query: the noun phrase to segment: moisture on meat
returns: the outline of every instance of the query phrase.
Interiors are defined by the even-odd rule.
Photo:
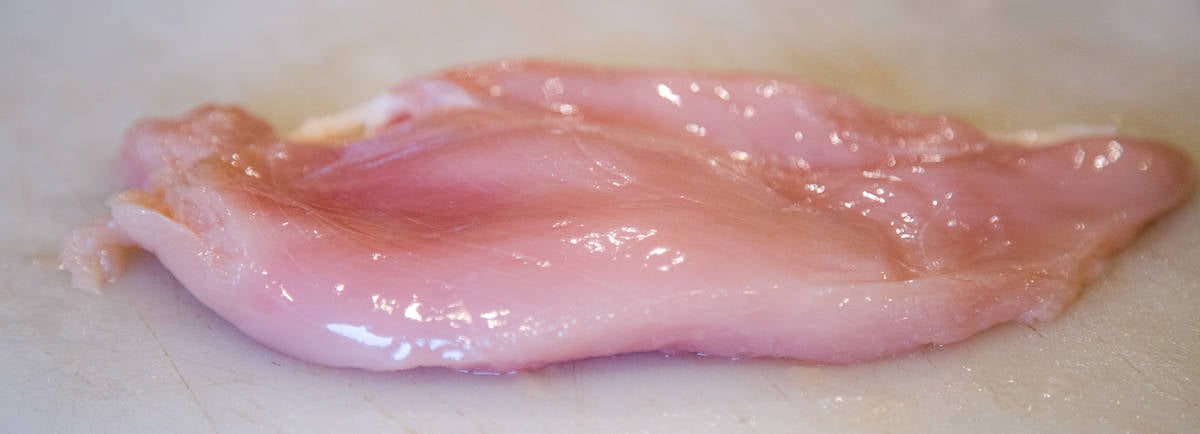
[[[204,106],[176,119],[143,120],[128,132],[122,155],[122,175],[130,189],[111,198],[111,219],[73,233],[64,247],[64,262],[81,288],[97,288],[120,272],[122,248],[133,245],[151,252],[202,302],[256,340],[280,351],[319,364],[387,370],[432,366],[485,370],[514,370],[579,358],[654,350],[700,352],[710,355],[784,357],[826,363],[868,360],[928,345],[956,342],[1002,322],[1048,320],[1063,310],[1113,253],[1130,242],[1140,227],[1179,204],[1191,189],[1191,165],[1183,154],[1150,140],[1092,135],[1037,148],[998,142],[954,118],[895,113],[870,107],[846,95],[780,76],[610,69],[536,62],[500,62],[452,70],[412,80],[359,108],[309,122],[285,138],[237,107]]]

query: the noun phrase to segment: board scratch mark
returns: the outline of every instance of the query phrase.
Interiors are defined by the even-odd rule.
[[[790,396],[777,384],[768,377],[765,373],[760,373],[762,377],[766,382],[774,391],[780,399],[786,401],[790,401]]]
[[[1145,379],[1146,383],[1150,385],[1154,389],[1162,396],[1176,399],[1185,403],[1190,407],[1196,407],[1196,405],[1184,396],[1174,394],[1167,391],[1160,386],[1142,370],[1135,365],[1125,354],[1118,354],[1118,357],[1124,362],[1140,376]]]
[[[574,402],[574,407],[578,413],[583,413],[583,404],[578,381],[577,362],[574,361],[570,362],[572,387],[572,399]]]
[[[134,311],[162,353],[185,388],[189,396],[199,409],[205,418],[212,432],[218,432],[216,428],[216,424],[212,416],[202,404],[188,382],[181,373],[174,359],[161,343],[156,333],[150,324],[136,307],[131,305]]]
[[[373,399],[369,396],[363,395],[361,399],[375,409],[377,413],[389,420],[406,433],[409,434],[418,434],[418,432],[405,424],[403,420],[387,409],[380,405]]]
[[[477,433],[486,434],[486,432],[483,427],[475,417],[469,417],[456,405],[452,404],[439,394],[435,393],[430,393],[430,396],[443,405],[452,410],[459,419],[468,421]]]
[[[1031,324],[1021,324],[1030,330],[1040,338],[1045,338],[1045,336]]]
[[[935,364],[931,358],[927,353],[923,352],[922,351],[921,357],[922,355],[923,360],[928,363],[929,367],[930,366],[936,370],[940,370],[940,367],[936,364]]]

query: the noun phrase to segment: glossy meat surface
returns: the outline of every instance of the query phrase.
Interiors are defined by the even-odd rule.
[[[504,371],[593,356],[659,350],[842,363],[873,359],[926,345],[956,342],[1001,322],[1048,320],[1063,310],[1117,249],[1127,244],[1144,224],[1181,203],[1191,189],[1192,169],[1185,156],[1163,145],[1125,137],[1086,137],[1036,149],[996,142],[948,117],[896,114],[866,106],[848,96],[782,77],[607,69],[533,62],[502,62],[453,70],[408,82],[361,108],[311,122],[282,140],[265,123],[236,108],[205,106],[175,120],[146,120],[130,130],[122,155],[123,175],[131,189],[112,198],[112,222],[75,232],[64,250],[64,261],[82,287],[93,287],[119,269],[115,248],[131,243],[152,252],[202,302],[257,340],[290,355],[326,365],[385,370],[430,366]]]

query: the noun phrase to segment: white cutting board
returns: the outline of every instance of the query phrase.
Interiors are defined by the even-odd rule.
[[[1004,325],[964,343],[857,366],[819,367],[788,361],[745,361],[640,355],[559,364],[539,371],[493,378],[432,369],[391,374],[312,367],[251,342],[192,298],[150,257],[144,257],[103,297],[73,291],[53,256],[65,231],[104,213],[103,199],[117,188],[112,171],[121,132],[135,117],[176,114],[205,101],[237,102],[288,129],[307,115],[329,112],[366,98],[404,77],[458,63],[530,54],[610,64],[761,70],[796,74],[893,108],[956,113],[990,130],[1036,128],[1067,122],[1116,125],[1122,132],[1171,140],[1200,158],[1200,3],[1193,1],[1010,2],[976,0],[805,5],[797,2],[666,5],[630,1],[568,6],[562,2],[447,2],[440,6],[342,2],[337,6],[306,1],[176,2],[0,2],[0,301],[0,432],[604,432],[1121,432],[1200,432],[1200,200],[1153,226],[1060,320],[1031,327]]]

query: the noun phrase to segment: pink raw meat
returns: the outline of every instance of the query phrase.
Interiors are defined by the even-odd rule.
[[[777,76],[604,69],[534,62],[503,62],[448,71],[409,82],[359,109],[311,122],[285,141],[262,121],[234,107],[201,107],[176,120],[144,120],[129,131],[122,158],[128,190],[111,199],[112,220],[73,233],[63,255],[79,286],[92,289],[119,273],[121,247],[133,244],[152,252],[196,297],[253,338],[284,353],[321,364],[390,371],[428,365],[502,372],[579,358],[655,350],[699,352],[713,355],[785,357],[832,364],[868,360],[924,346],[958,341],[1002,322],[1048,320],[1063,310],[1117,249],[1131,242],[1139,228],[1182,202],[1192,186],[1191,166],[1185,156],[1161,144],[1123,137],[1087,137],[1036,149],[992,141],[976,130],[948,117],[897,114],[866,106],[851,97]]]

